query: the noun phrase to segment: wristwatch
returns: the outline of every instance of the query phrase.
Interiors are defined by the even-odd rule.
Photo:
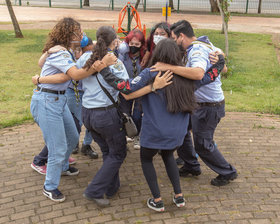
[[[154,92],[155,94],[156,90],[153,85],[153,83],[151,88],[152,92]]]

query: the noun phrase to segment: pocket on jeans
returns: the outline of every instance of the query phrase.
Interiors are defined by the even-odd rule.
[[[126,144],[127,144],[126,140],[126,136],[124,131],[121,131],[117,133],[113,136],[113,142],[115,146],[115,150],[116,150],[114,154],[116,154],[122,158],[125,158],[126,156]]]
[[[38,124],[38,100],[36,100],[32,99],[31,103],[30,108],[31,113],[35,122]]]
[[[95,112],[94,121],[94,125],[96,128],[100,128],[109,126],[113,125],[114,121],[113,123],[113,118],[110,113],[106,112],[101,113],[97,112],[96,114]]]

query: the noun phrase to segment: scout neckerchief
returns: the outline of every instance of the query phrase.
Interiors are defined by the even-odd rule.
[[[74,87],[74,89],[77,105],[80,101],[80,97],[78,87],[79,81],[72,80],[72,83]],[[71,50],[73,49],[68,50],[68,52],[69,52],[71,56],[73,61],[76,62],[76,60],[73,54],[74,52],[72,54]]]
[[[206,42],[200,41],[201,40],[196,40],[194,41],[193,41],[189,47],[187,49],[185,54],[183,58],[183,62],[185,66],[186,65],[188,61],[188,55],[190,51],[193,47],[194,44],[199,44],[203,45],[212,50],[213,50],[213,49],[212,45]]]
[[[131,58],[133,70],[133,78],[135,78],[138,74],[137,65],[137,61],[139,57],[134,57],[136,58]]]

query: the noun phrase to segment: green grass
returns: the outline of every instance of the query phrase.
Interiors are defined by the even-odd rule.
[[[45,30],[27,30],[23,31],[24,39],[15,39],[13,31],[5,31],[1,30],[0,33],[0,83],[0,128],[11,126],[22,123],[25,121],[32,120],[32,116],[30,112],[30,103],[34,86],[31,81],[31,77],[36,74],[40,74],[40,69],[38,66],[38,60],[41,54],[42,49],[46,40],[47,35],[49,31]],[[95,36],[95,31],[88,31],[89,36]]]
[[[231,72],[227,79],[223,79],[223,88],[226,99],[226,111],[242,111],[280,114],[280,87],[280,70],[275,51],[270,35],[235,33],[230,33],[230,61],[229,68]],[[12,31],[2,31],[0,33],[0,80],[0,128],[11,126],[32,120],[29,108],[34,87],[30,80],[32,76],[40,73],[40,69],[37,64],[42,49],[49,31],[43,30],[27,30],[23,31],[24,39],[15,39]],[[219,31],[201,30],[196,30],[196,36],[208,35],[210,39],[217,47],[224,48],[224,37]],[[95,37],[95,31],[86,31],[90,37]]]
[[[222,88],[223,88],[226,100],[226,111],[233,111],[256,112],[266,113],[280,114],[280,68],[274,47],[270,35],[237,33],[230,33],[229,36],[230,53],[229,62],[230,60],[229,68],[231,75],[227,78],[222,80],[223,84]],[[224,37],[218,31],[200,30],[196,32],[197,36],[202,35],[208,35],[211,41],[218,47],[224,49]]]

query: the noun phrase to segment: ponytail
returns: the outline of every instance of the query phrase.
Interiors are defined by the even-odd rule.
[[[100,60],[107,54],[108,50],[108,48],[112,42],[113,41],[117,38],[116,32],[115,31],[112,27],[108,26],[102,26],[97,30],[96,34],[97,42],[93,49],[93,52],[89,60],[88,60],[83,68],[88,69],[90,68],[95,61]]]
[[[92,55],[91,56],[87,61],[84,67],[83,68],[89,69],[95,61],[100,60],[106,55],[108,51],[107,48],[105,41],[101,38],[103,37],[99,37],[92,51],[93,51]]]

